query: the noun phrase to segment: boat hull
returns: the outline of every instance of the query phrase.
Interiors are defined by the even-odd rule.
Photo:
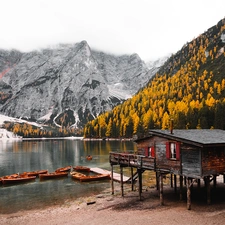
[[[100,174],[91,176],[81,177],[80,180],[81,182],[96,181],[108,179],[110,179],[110,175],[106,174]]]
[[[8,184],[15,184],[28,182],[35,181],[36,177],[37,176],[28,176],[30,177],[26,176],[28,177],[21,177],[13,178],[15,177],[3,178],[1,180],[3,185]]]
[[[97,181],[99,180],[110,179],[110,175],[108,174],[104,174],[90,175],[86,175],[82,173],[76,172],[71,172],[71,174],[72,178],[78,180],[82,182]]]
[[[68,167],[64,167],[56,169],[55,172],[69,172],[71,170],[71,166],[66,166]]]
[[[40,180],[49,179],[54,179],[68,176],[68,172],[52,172],[54,173],[39,174],[39,176]]]
[[[85,172],[90,172],[90,168],[89,167],[81,166],[80,166],[73,167],[74,170],[80,172],[84,171]]]

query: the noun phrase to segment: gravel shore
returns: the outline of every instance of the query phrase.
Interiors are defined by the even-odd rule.
[[[66,201],[63,205],[59,205],[36,210],[22,211],[12,214],[6,214],[0,215],[0,224],[18,225],[43,225],[74,224],[79,225],[83,224],[88,225],[99,225],[103,224],[112,225],[122,225],[138,224],[145,225],[149,224],[154,225],[164,224],[171,225],[177,224],[188,225],[198,225],[225,224],[225,203],[224,199],[216,201],[210,205],[207,205],[205,200],[193,200],[192,209],[187,211],[186,204],[186,200],[180,201],[179,198],[179,193],[175,193],[170,187],[166,187],[164,193],[164,205],[161,207],[159,200],[158,191],[154,188],[147,188],[143,191],[141,201],[139,198],[138,191],[130,191],[130,186],[126,186],[124,192],[125,194],[123,198],[119,189],[115,190],[115,194],[111,196],[111,190],[106,190],[99,195],[91,196],[77,199],[76,201]]]

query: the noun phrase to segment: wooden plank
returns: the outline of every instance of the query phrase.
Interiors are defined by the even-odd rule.
[[[111,176],[111,171],[110,171],[100,168],[94,167],[96,168],[90,168],[91,171],[95,173],[102,174],[110,174],[110,178]],[[118,173],[113,172],[113,180],[120,182],[121,180],[120,174]],[[129,177],[123,175],[123,182],[125,182],[129,180]]]

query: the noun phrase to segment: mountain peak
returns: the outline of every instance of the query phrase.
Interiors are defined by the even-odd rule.
[[[96,51],[92,51],[87,42],[85,40],[75,44],[61,44],[52,48],[44,49],[40,52],[36,51],[21,54],[17,61],[13,59],[14,65],[6,74],[8,58],[1,62],[4,62],[0,68],[0,74],[4,72],[0,84],[0,90],[2,90],[1,96],[5,96],[0,99],[0,111],[6,115],[16,117],[32,118],[32,120],[50,118],[56,125],[61,125],[65,118],[59,115],[65,113],[74,118],[66,124],[80,126],[104,112],[110,110],[115,106],[121,103],[136,92],[147,83],[152,75],[148,73],[147,67],[137,54],[116,56]]]

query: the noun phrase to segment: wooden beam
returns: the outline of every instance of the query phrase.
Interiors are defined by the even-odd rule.
[[[111,185],[112,195],[114,195],[114,187],[113,174],[113,165],[111,165]]]
[[[214,188],[216,188],[217,182],[217,176],[215,175],[213,175],[213,184]]]
[[[160,173],[160,205],[164,205],[163,192],[163,175],[164,174]]]
[[[207,176],[206,179],[207,193],[207,204],[211,204],[211,200],[210,187],[210,176]]]
[[[159,190],[159,172],[157,172],[155,173],[156,177],[156,189]]]
[[[121,194],[123,198],[124,195],[123,182],[123,168],[124,167],[120,166],[120,174],[121,178],[120,176],[121,180]]]
[[[141,197],[142,191],[142,173],[141,169],[138,169],[138,173],[139,185],[139,197],[140,201],[141,199],[142,195]]]
[[[177,178],[175,174],[174,175],[174,188],[175,194],[177,191]]]
[[[197,179],[197,182],[198,186],[197,184],[198,188],[200,188],[201,185],[200,180],[201,179]]]
[[[133,172],[133,167],[131,167],[131,179],[132,177],[131,182],[131,190],[134,191],[134,185]]]
[[[182,202],[183,198],[183,192],[182,194],[183,190],[183,177],[184,176],[180,175],[180,199]]]
[[[186,178],[187,188],[187,209],[190,210],[191,210],[191,180],[188,178]]]
[[[172,189],[173,187],[173,174],[171,172],[170,177],[170,183]]]

